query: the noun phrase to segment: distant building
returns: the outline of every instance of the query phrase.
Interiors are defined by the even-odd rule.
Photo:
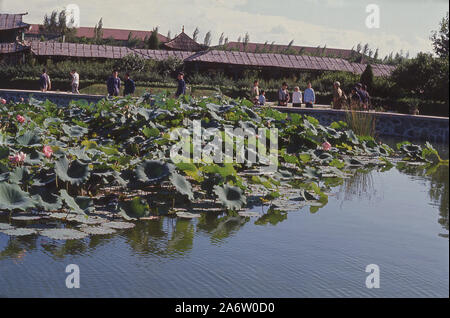
[[[23,22],[21,18],[29,13],[13,14],[6,14],[0,13],[0,42],[5,43],[9,43],[14,42],[17,40],[23,40],[23,36],[26,31],[30,28],[30,25]]]
[[[102,28],[103,39],[112,39],[119,42],[122,42],[122,44],[126,44],[129,38],[130,34],[132,38],[136,38],[140,40],[144,40],[150,38],[153,31],[132,30],[126,29],[122,29]],[[31,24],[31,28],[25,33],[25,38],[31,40],[39,40],[42,36],[46,37],[50,36],[43,31],[42,25],[38,24]],[[94,27],[80,27],[76,29],[76,37],[81,38],[85,38],[90,39],[94,38],[95,33],[94,31]],[[168,38],[158,33],[158,38],[160,42],[164,43],[168,41]]]
[[[238,78],[247,70],[259,70],[271,77],[302,72],[342,71],[360,74],[365,70],[367,64],[346,59],[355,51],[351,50],[336,49],[269,45],[269,50],[261,49],[257,43],[228,43],[224,46],[213,48],[198,43],[184,32],[184,26],[181,33],[170,40],[166,37],[158,34],[158,38],[162,44],[160,50],[153,50],[142,48],[122,46],[115,43],[111,45],[101,45],[63,42],[58,39],[51,41],[38,41],[44,33],[39,25],[30,25],[22,22],[22,16],[28,13],[21,14],[0,14],[0,61],[12,63],[26,60],[27,56],[31,56],[44,64],[49,59],[56,61],[71,59],[76,60],[95,59],[93,60],[119,59],[131,54],[136,54],[146,59],[163,60],[171,58],[177,58],[183,62],[188,71],[222,72]],[[118,41],[127,42],[130,36],[142,40],[149,38],[153,31],[143,31],[103,28],[103,39],[111,39]],[[372,64],[374,76],[389,76],[395,67],[381,64]],[[82,38],[94,38],[94,28],[81,27],[76,29],[76,36]],[[290,50],[300,50],[296,55]]]
[[[208,46],[202,45],[198,43],[188,36],[184,31],[184,27],[183,26],[182,32],[173,39],[163,44],[163,48],[168,50],[185,51],[190,51],[195,52],[202,51],[208,49]]]

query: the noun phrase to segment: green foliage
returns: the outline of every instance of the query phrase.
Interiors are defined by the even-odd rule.
[[[124,57],[120,59],[117,60],[114,65],[114,68],[120,71],[125,72],[139,73],[144,71],[146,65],[146,61],[142,56],[135,54],[129,54]]]
[[[372,68],[373,67],[369,64],[368,63],[364,71],[361,75],[360,80],[361,83],[367,85],[368,90],[371,91],[373,87],[374,81],[374,76]]]
[[[441,21],[439,30],[433,32],[431,38],[435,53],[441,58],[448,60],[449,56],[449,12],[447,12],[445,17]]]
[[[248,101],[223,98],[190,98],[175,100],[161,94],[152,96],[154,103],[148,105],[148,97],[103,99],[94,105],[74,101],[64,108],[49,102],[42,103],[32,99],[25,103],[10,103],[0,106],[0,209],[8,211],[38,207],[51,211],[59,210],[63,207],[79,213],[91,213],[98,198],[119,197],[113,209],[123,217],[141,217],[150,212],[146,204],[151,203],[153,209],[162,208],[158,204],[172,201],[172,205],[205,199],[211,202],[215,200],[228,210],[236,211],[247,205],[246,195],[252,193],[254,187],[264,190],[259,196],[262,202],[269,200],[275,203],[284,199],[282,195],[288,180],[302,191],[300,197],[314,204],[310,212],[314,212],[328,201],[320,183],[325,179],[328,185],[333,184],[330,179],[343,179],[351,167],[363,167],[374,164],[382,168],[389,167],[389,155],[401,156],[406,160],[442,163],[436,151],[429,145],[422,147],[406,143],[399,146],[399,151],[394,153],[385,145],[380,145],[371,137],[358,136],[343,122],[333,123],[332,128],[322,126],[315,118],[300,115],[289,116],[272,108],[249,108]],[[262,167],[261,162],[229,163],[186,162],[174,164],[169,152],[176,141],[169,138],[174,129],[189,128],[187,122],[202,118],[203,123],[224,132],[225,128],[253,127],[258,128],[269,127],[278,129],[278,171],[272,175],[254,174],[255,170]],[[18,114],[28,119],[23,125],[15,120]],[[52,155],[45,157],[43,146],[50,146]],[[251,151],[248,140],[243,144],[247,154]],[[326,140],[333,145],[331,149],[321,146]],[[189,141],[185,146],[190,150],[192,145]]]
[[[154,28],[148,40],[148,47],[149,49],[153,49],[155,50],[159,49],[160,45],[159,39],[158,36],[158,27]]]
[[[449,84],[449,59],[444,59],[434,58],[431,54],[419,53],[416,58],[411,59],[400,65],[395,69],[391,76],[396,85],[397,89],[401,90],[404,96],[412,96],[422,98],[427,98],[437,100],[448,100],[449,96],[449,92],[448,88]]]

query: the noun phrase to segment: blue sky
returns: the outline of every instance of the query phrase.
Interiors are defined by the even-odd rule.
[[[409,51],[412,57],[419,51],[432,51],[429,36],[432,30],[437,29],[439,22],[448,10],[449,6],[448,1],[440,0],[399,0],[395,1],[381,0],[360,1],[354,0],[286,0],[282,1],[266,0],[98,0],[71,0],[67,1],[49,0],[0,0],[0,11],[5,12],[30,12],[24,19],[30,23],[40,23],[45,13],[56,9],[60,10],[70,3],[77,4],[81,10],[81,26],[92,26],[103,16],[104,27],[110,27],[151,30],[155,26],[159,26],[160,32],[165,35],[170,29],[172,36],[181,31],[181,26],[185,25],[186,33],[191,34],[197,25],[200,30],[199,39],[203,39],[205,33],[211,29],[213,36],[213,44],[217,44],[220,33],[224,32],[230,41],[236,41],[238,37],[248,32],[252,42],[274,41],[278,44],[286,44],[293,39],[296,45],[320,46],[350,48],[359,43],[369,43],[372,48],[379,48],[381,56],[393,51]],[[366,5],[372,3],[380,7],[380,29],[368,29],[365,25],[365,20],[368,14],[365,10]]]

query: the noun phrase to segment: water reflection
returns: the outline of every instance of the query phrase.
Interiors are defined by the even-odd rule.
[[[338,189],[336,193],[336,199],[343,201],[341,202],[350,201],[354,199],[363,200],[372,200],[377,197],[378,193],[374,184],[373,175],[374,170],[364,169],[359,169],[354,172],[352,177],[344,179],[341,186]]]
[[[245,218],[238,215],[226,215],[215,213],[208,213],[202,215],[198,222],[197,227],[198,231],[205,233],[210,236],[211,242],[216,244],[223,242],[227,238],[231,236],[235,233],[247,223],[251,218]]]
[[[428,194],[432,204],[438,208],[439,212],[439,217],[438,222],[445,230],[449,231],[449,166],[444,164],[429,164],[422,166],[411,166],[403,164],[399,164],[397,168],[400,172],[416,178],[418,177],[427,182],[429,187]],[[439,236],[448,237],[448,233],[440,233]]]
[[[89,254],[93,250],[116,241],[116,237],[121,237],[136,255],[148,256],[153,255],[172,258],[183,257],[193,249],[196,234],[202,234],[209,237],[211,243],[216,245],[222,243],[234,235],[250,221],[254,221],[254,225],[277,225],[287,219],[288,213],[281,210],[271,208],[257,218],[243,217],[235,213],[226,214],[215,212],[203,213],[200,218],[195,220],[165,217],[154,220],[137,222],[135,228],[121,231],[117,234],[91,236],[82,240],[74,240],[60,241],[34,235],[19,237],[10,237],[0,233],[0,260],[11,259],[17,262],[21,262],[36,250],[41,250],[55,259],[62,259],[68,256]],[[427,187],[430,200],[439,212],[438,223],[448,232],[439,234],[444,237],[448,237],[449,223],[449,165],[433,165],[415,166],[403,164],[398,164],[397,169],[402,173],[423,181]],[[327,183],[330,189],[335,188],[336,198],[343,202],[354,199],[363,200],[371,200],[378,197],[377,187],[374,181],[374,170],[366,169],[356,170],[351,178],[338,180],[340,182]]]

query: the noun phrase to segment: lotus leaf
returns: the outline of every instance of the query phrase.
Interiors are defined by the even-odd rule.
[[[33,201],[30,197],[28,193],[21,190],[20,186],[13,184],[8,184],[4,182],[0,182],[0,210],[4,209],[5,210],[16,210],[14,209],[25,210],[31,208],[35,206]]]
[[[234,186],[225,185],[221,186],[214,186],[214,192],[217,196],[221,202],[227,209],[234,210],[239,210],[246,202],[246,198],[243,194],[242,190]]]

